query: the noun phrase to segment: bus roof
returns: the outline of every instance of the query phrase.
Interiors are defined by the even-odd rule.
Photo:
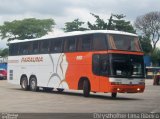
[[[88,30],[86,31],[77,31],[69,32],[58,35],[46,36],[39,38],[31,39],[17,40],[10,41],[9,43],[16,43],[25,42],[32,41],[41,40],[53,38],[58,38],[72,36],[84,35],[97,33],[101,33],[116,34],[124,35],[133,36],[138,36],[135,34],[121,31],[109,30]]]

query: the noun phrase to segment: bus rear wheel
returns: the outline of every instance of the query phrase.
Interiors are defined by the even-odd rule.
[[[90,94],[90,85],[88,80],[84,80],[83,87],[83,93],[84,97],[88,97]]]
[[[52,92],[53,90],[53,88],[44,87],[43,90],[43,91],[48,92]]]
[[[112,93],[111,96],[112,98],[116,98],[117,97],[117,93]]]
[[[39,87],[37,85],[37,79],[35,77],[31,77],[30,82],[30,90],[35,92],[39,90]]]
[[[27,77],[22,77],[21,82],[21,88],[24,90],[28,90],[28,82]]]

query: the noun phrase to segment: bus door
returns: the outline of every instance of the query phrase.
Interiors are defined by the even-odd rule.
[[[108,55],[104,54],[94,54],[92,58],[93,62],[92,60],[92,67],[93,75],[94,73],[93,79],[96,84],[97,85],[93,87],[96,87],[94,88],[101,92],[102,90],[102,92],[106,90],[107,86],[107,78],[109,66],[109,60]]]

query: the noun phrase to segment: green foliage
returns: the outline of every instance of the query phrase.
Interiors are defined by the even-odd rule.
[[[160,49],[158,48],[156,48],[152,53],[151,55],[153,66],[157,66],[159,64],[156,64],[160,62]]]
[[[45,35],[49,32],[53,30],[52,29],[55,24],[54,20],[52,19],[43,19],[43,20],[32,18],[28,18],[30,19],[19,20],[15,20],[11,22],[4,22],[4,25],[0,26],[0,34],[2,38],[3,39],[7,38],[9,42],[10,41],[16,39],[22,40],[25,39],[29,39],[41,37]]]
[[[126,16],[122,14],[118,15],[112,15],[113,17],[113,24],[114,30],[127,31],[125,32],[135,33],[136,32],[133,27],[131,23],[129,22],[131,21],[125,21],[123,18],[127,17]]]
[[[133,27],[130,22],[131,21],[126,21],[122,19],[125,17],[123,14],[119,15],[113,15],[113,13],[107,21],[106,21],[101,18],[99,18],[101,17],[95,14],[91,13],[90,13],[94,18],[95,16],[96,21],[95,19],[95,23],[92,24],[89,20],[87,23],[89,30],[116,30],[124,31],[128,32],[135,33],[135,31]],[[70,22],[66,22],[65,25],[64,31],[66,32],[77,31],[81,31],[88,30],[87,28],[82,27],[82,25],[86,22],[79,21],[79,19],[75,19],[74,21]]]
[[[139,36],[139,39],[143,50],[146,55],[150,55],[151,51],[152,51],[152,47],[151,42],[149,37],[145,36],[146,37]]]
[[[0,56],[3,57],[7,57],[8,55],[9,49],[7,48],[3,49],[0,49]]]
[[[85,23],[81,21],[78,20],[80,19],[76,19],[71,22],[67,22],[66,21],[64,30],[65,32],[78,31],[83,31],[88,29],[82,27],[82,25]]]
[[[89,29],[94,30],[107,30],[105,29],[110,30],[115,30],[124,31],[132,33],[135,33],[135,31],[133,27],[130,22],[131,21],[126,21],[122,18],[125,18],[125,15],[121,14],[120,15],[116,15],[112,14],[108,20],[107,22],[106,20],[106,22],[97,15],[96,15],[92,13],[90,14],[96,18],[96,20],[94,24],[91,24],[88,20],[88,25]]]
[[[92,13],[89,13],[96,18],[95,24],[91,24],[88,20],[88,24],[87,22],[89,29],[94,30],[103,30],[107,29],[107,23],[105,23],[105,21],[99,17],[99,16]]]

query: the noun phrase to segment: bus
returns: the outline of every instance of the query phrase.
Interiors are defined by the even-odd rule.
[[[77,90],[83,90],[83,95],[88,98],[90,92],[94,92],[111,93],[111,97],[116,98],[118,93],[140,93],[144,92],[145,86],[145,72],[143,57],[143,53],[137,35],[135,34],[125,32],[109,30],[92,30],[90,31],[79,31],[75,32],[65,33],[63,35],[44,38],[31,39],[21,40],[15,40],[10,42],[9,45],[8,70],[8,82],[14,84],[19,84],[23,90],[39,91],[39,88],[45,91],[51,91],[56,88],[61,93],[64,89]]]

